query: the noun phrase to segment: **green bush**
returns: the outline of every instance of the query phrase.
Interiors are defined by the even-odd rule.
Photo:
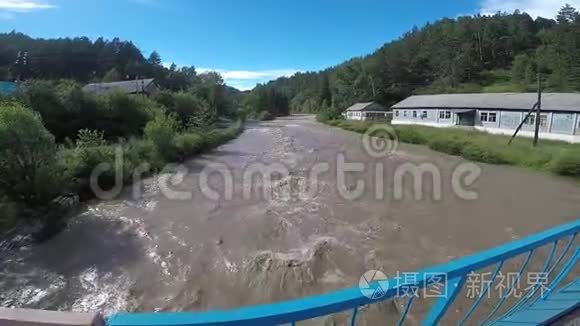
[[[323,108],[321,112],[317,114],[316,119],[320,122],[325,122],[333,120],[338,120],[342,119],[342,117],[341,112],[337,109],[333,107],[325,107],[327,108]]]
[[[81,193],[82,197],[92,196],[90,185],[90,177],[96,167],[101,164],[109,164],[112,168],[99,174],[98,184],[104,189],[108,189],[116,185],[116,175],[124,172],[117,163],[116,159],[116,146],[99,146],[97,147],[79,147],[73,150],[69,150],[62,153],[60,163],[65,171],[68,178],[73,179],[75,191]]]
[[[399,141],[407,143],[416,144],[427,144],[428,140],[428,139],[424,134],[419,131],[416,130],[411,127],[397,127],[395,130]]]
[[[128,139],[133,136],[140,136],[145,126],[151,118],[151,115],[144,103],[151,104],[146,100],[137,96],[132,96],[119,92],[112,92],[106,96],[107,113],[108,119],[102,122],[104,125],[100,128],[96,128],[104,131],[107,138],[114,139],[121,137]]]
[[[177,159],[176,152],[174,145],[174,138],[176,137],[179,127],[179,122],[171,115],[162,115],[147,123],[147,124],[144,130],[144,135],[145,139],[150,140],[155,146],[158,152],[164,160],[169,162]]]
[[[104,139],[104,132],[96,130],[82,129],[78,133],[76,144],[77,147],[94,147],[107,145]]]
[[[187,129],[192,132],[197,133],[201,133],[205,132],[214,128],[217,118],[217,112],[211,107],[204,102],[200,109],[196,114],[189,117],[187,124]]]
[[[47,203],[59,194],[61,188],[59,179],[60,174],[56,166],[56,154],[57,150],[54,137],[44,126],[38,114],[29,109],[17,104],[5,104],[0,104],[0,195],[4,195],[13,201],[26,203],[30,205],[42,205]]]
[[[329,120],[327,121],[321,121],[319,122],[323,122],[331,126],[335,126],[334,127],[338,126],[341,120]]]
[[[57,140],[62,140],[68,137],[74,138],[76,132],[71,122],[76,120],[75,112],[73,112],[63,104],[55,82],[47,81],[27,81],[24,91],[20,94],[20,98],[23,103],[40,114],[46,128],[55,136]]]
[[[206,146],[206,142],[203,137],[197,134],[191,133],[177,135],[175,139],[175,147],[180,159],[183,160],[196,154],[200,153]]]
[[[18,217],[18,210],[17,205],[6,198],[0,198],[0,231],[8,229],[12,227],[17,223]]]
[[[562,151],[556,156],[551,165],[551,170],[555,173],[560,175],[569,176],[580,177],[580,150],[576,149],[568,149]]]
[[[152,98],[158,104],[163,106],[168,109],[174,107],[175,100],[174,99],[174,95],[171,91],[164,90],[155,94]]]
[[[505,164],[510,163],[501,154],[493,150],[492,148],[483,146],[478,144],[467,144],[464,148],[462,154],[463,157],[469,160],[486,163],[493,164]]]
[[[146,123],[164,110],[155,102],[144,97],[128,95],[121,92],[115,92],[99,96],[84,92],[79,84],[65,80],[63,81],[30,81],[19,95],[19,99],[35,111],[39,112],[47,128],[55,137],[58,142],[62,142],[67,139],[75,139],[79,130],[86,129],[103,131],[106,139],[116,140],[121,137],[128,138],[135,136],[140,136]]]
[[[344,129],[359,133],[366,133],[367,131],[373,124],[372,122],[359,121],[343,120],[339,120],[337,126]]]
[[[125,146],[124,151],[125,162],[127,162],[127,166],[126,169],[132,172],[133,169],[143,164],[149,164],[150,168],[150,171],[158,171],[162,169],[165,163],[164,159],[161,156],[153,142],[149,140],[137,140],[132,140]]]
[[[191,117],[196,115],[202,110],[202,106],[207,105],[200,100],[194,96],[188,93],[175,93],[174,96],[174,104],[172,107],[168,107],[168,112],[174,114],[183,125],[187,124],[187,123]]]
[[[275,118],[273,114],[268,111],[261,111],[258,115],[257,119],[261,121],[267,121],[274,120]]]
[[[443,137],[439,136],[433,138],[428,141],[428,146],[433,150],[445,153],[451,155],[459,156],[463,153],[464,147],[468,144],[466,140],[462,140],[456,137]]]

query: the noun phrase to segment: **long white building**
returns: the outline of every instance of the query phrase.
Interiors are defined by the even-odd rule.
[[[496,93],[494,94],[452,94],[412,96],[393,106],[393,124],[402,125],[420,125],[436,127],[470,126],[482,131],[497,134],[512,135],[525,117],[527,112],[532,108],[537,101],[537,93]],[[542,97],[542,112],[540,118],[540,137],[544,139],[559,140],[575,143],[580,143],[580,93],[545,93]],[[536,113],[533,113],[526,122],[518,135],[533,137],[534,133]]]

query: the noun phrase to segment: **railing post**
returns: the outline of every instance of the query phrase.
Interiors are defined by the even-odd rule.
[[[424,320],[422,325],[427,326],[436,325],[444,315],[455,299],[461,290],[466,279],[466,275],[463,275],[447,281],[444,291],[444,296],[440,297],[435,303]]]

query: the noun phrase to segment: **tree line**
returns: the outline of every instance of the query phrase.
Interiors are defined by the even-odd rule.
[[[445,18],[420,28],[416,27],[398,39],[384,45],[370,55],[353,59],[320,72],[299,73],[289,78],[285,77],[257,87],[254,92],[270,91],[284,96],[288,99],[291,110],[298,112],[318,112],[330,108],[340,111],[356,102],[365,101],[376,101],[385,105],[390,105],[413,94],[424,93],[533,91],[537,73],[542,73],[548,90],[559,92],[580,90],[580,16],[575,8],[567,5],[560,10],[555,20],[539,17],[534,19],[526,13],[517,11],[511,14],[500,13],[490,16],[475,15],[453,19]]]
[[[93,41],[86,37],[50,39],[37,39],[18,32],[13,32],[0,34],[0,79],[4,80],[57,79],[69,79],[84,83],[92,82],[130,80],[138,78],[155,78],[157,83],[162,87],[173,91],[182,91],[188,89],[194,81],[197,75],[194,67],[184,67],[178,68],[174,63],[169,67],[163,66],[161,56],[155,50],[146,58],[140,50],[131,41],[123,41],[117,38],[110,40],[99,38]]]

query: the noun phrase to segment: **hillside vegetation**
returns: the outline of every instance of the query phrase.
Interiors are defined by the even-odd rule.
[[[567,5],[559,13],[555,20],[543,18],[532,19],[528,14],[517,11],[511,14],[499,13],[493,16],[468,16],[455,19],[443,19],[408,32],[399,39],[386,44],[370,55],[354,59],[320,72],[301,73],[289,78],[282,78],[257,88],[254,92],[263,92],[267,90],[285,95],[289,99],[291,109],[296,112],[318,112],[332,106],[340,111],[356,102],[375,100],[387,106],[414,93],[483,92],[515,92],[535,90],[537,72],[543,73],[547,90],[559,92],[580,90],[580,19],[577,10]]]

